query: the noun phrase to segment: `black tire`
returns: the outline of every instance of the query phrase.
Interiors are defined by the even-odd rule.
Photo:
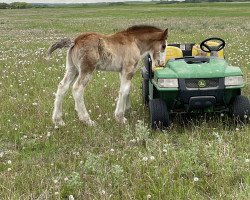
[[[150,101],[149,102],[150,120],[152,130],[153,129],[159,129],[161,130],[170,126],[171,123],[170,122],[169,113],[167,109],[167,107],[164,101],[160,99],[154,99]]]
[[[249,120],[248,118],[250,117],[250,103],[247,97],[245,96],[238,95],[232,100],[230,112],[231,116],[233,117],[236,122],[245,122]]]
[[[149,80],[145,79],[143,79],[142,84],[142,100],[144,105],[148,105],[149,101]]]

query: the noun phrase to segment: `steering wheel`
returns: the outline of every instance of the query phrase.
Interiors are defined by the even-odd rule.
[[[200,43],[200,47],[202,51],[209,53],[213,51],[216,51],[217,52],[221,50],[225,47],[225,41],[223,39],[214,37],[215,38],[209,38],[205,40]],[[207,44],[205,43],[209,41],[215,41],[217,42],[218,40],[219,44],[220,45],[214,46],[210,46]]]

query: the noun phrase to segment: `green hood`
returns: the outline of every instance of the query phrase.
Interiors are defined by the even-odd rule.
[[[171,60],[167,63],[165,68],[156,71],[155,73],[156,77],[161,78],[203,78],[220,77],[242,75],[240,68],[236,67],[228,66],[228,64],[224,59],[216,58],[210,58],[210,61],[206,63],[196,63],[190,64],[186,63],[184,59],[175,60]]]

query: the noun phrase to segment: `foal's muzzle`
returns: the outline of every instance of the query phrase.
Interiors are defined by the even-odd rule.
[[[161,52],[163,51],[159,51],[158,54],[159,58],[158,56],[158,59],[156,59],[155,65],[159,67],[161,67],[165,66],[166,62],[166,52],[165,51]]]

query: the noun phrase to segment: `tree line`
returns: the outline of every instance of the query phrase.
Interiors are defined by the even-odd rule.
[[[0,9],[25,9],[34,7],[32,5],[32,4],[24,2],[14,2],[9,4],[5,3],[0,3]]]
[[[0,3],[0,9],[25,9],[35,7],[48,7],[48,5],[44,4],[34,4],[23,2],[14,2],[9,4],[5,3]],[[153,3],[165,4],[178,3],[193,3],[210,2],[231,2],[236,1],[245,2],[250,1],[250,0],[185,0],[184,2],[180,2],[176,0],[152,0]],[[126,3],[122,2],[117,3],[117,2],[115,3],[108,3],[111,5],[126,5]],[[54,7],[57,4],[53,4]],[[86,5],[88,4],[83,4]],[[79,5],[81,5],[80,3]]]
[[[250,1],[250,0],[185,0],[185,2],[190,3],[194,3],[209,2],[246,2]]]

